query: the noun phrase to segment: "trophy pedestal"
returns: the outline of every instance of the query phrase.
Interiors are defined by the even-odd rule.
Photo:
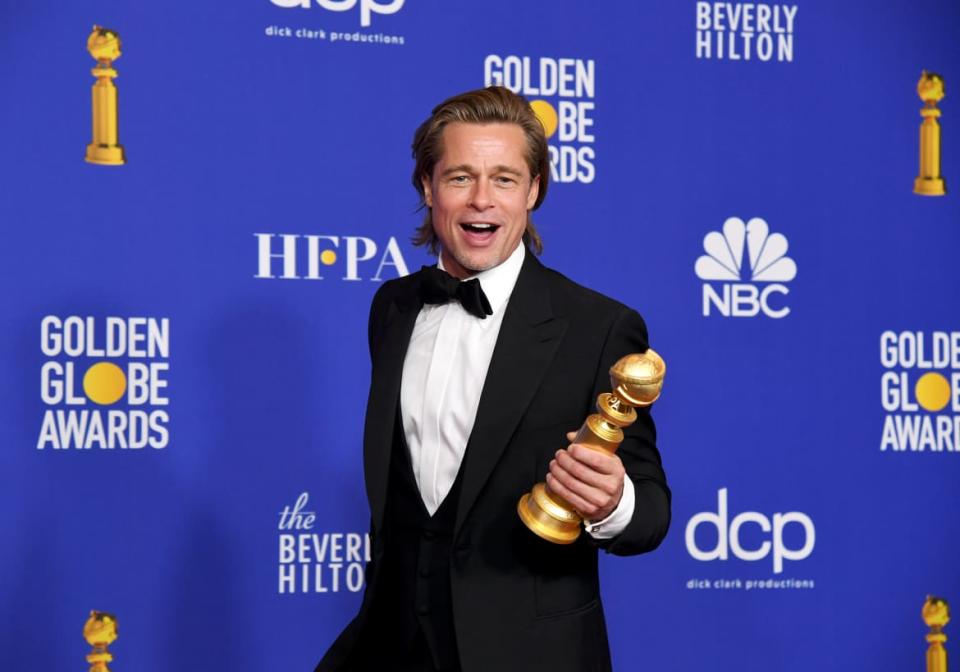
[[[948,672],[947,654],[944,644],[948,637],[943,633],[943,629],[950,621],[949,605],[943,598],[928,596],[922,611],[922,618],[931,631],[925,638],[929,645],[926,654],[926,672]]]
[[[915,179],[914,189],[914,193],[919,195],[934,196],[940,196],[946,193],[944,180],[941,178],[927,178],[919,177]]]
[[[88,51],[98,64],[89,72],[97,79],[91,88],[92,120],[92,141],[87,145],[85,160],[93,164],[115,166],[125,164],[125,154],[123,146],[119,144],[118,125],[118,92],[113,80],[119,75],[112,65],[121,54],[120,38],[115,31],[98,26],[94,26],[87,42]]]
[[[941,129],[937,119],[942,115],[936,105],[945,95],[943,78],[938,75],[923,70],[916,92],[925,105],[919,112],[923,120],[919,129],[920,150],[919,155],[919,171],[914,183],[914,194],[927,196],[942,196],[946,194],[945,183],[941,173]]]
[[[572,544],[580,535],[582,518],[572,510],[569,504],[557,501],[556,496],[549,493],[542,482],[534,486],[531,492],[523,495],[518,504],[518,513],[521,519],[528,528],[543,539],[556,544]]]
[[[111,672],[107,664],[113,661],[113,656],[108,650],[108,646],[117,639],[117,623],[115,617],[104,612],[93,611],[85,624],[83,634],[87,642],[94,648],[86,657],[86,661],[90,663],[89,672]]]
[[[110,146],[91,143],[87,146],[85,160],[90,163],[101,165],[124,165],[125,161],[123,146],[118,145]]]

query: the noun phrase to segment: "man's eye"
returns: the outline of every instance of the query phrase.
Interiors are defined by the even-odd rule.
[[[465,175],[458,175],[450,177],[450,182],[454,184],[464,184],[468,182],[469,178]]]
[[[512,178],[503,176],[497,177],[497,183],[505,185],[511,185],[515,183],[515,180]]]

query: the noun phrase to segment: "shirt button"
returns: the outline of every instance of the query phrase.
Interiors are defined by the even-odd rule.
[[[426,529],[423,533],[423,538],[429,541],[434,539],[436,537],[435,536],[434,532],[427,530]]]
[[[430,610],[428,605],[419,605],[417,608],[417,613],[420,615],[424,616],[428,614]]]

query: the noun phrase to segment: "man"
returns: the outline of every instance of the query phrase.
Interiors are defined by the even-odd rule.
[[[542,247],[529,215],[544,201],[549,175],[547,145],[542,126],[524,99],[501,87],[492,87],[456,96],[440,104],[414,135],[414,184],[428,213],[415,241],[440,253],[438,266],[383,284],[372,302],[368,335],[373,366],[364,437],[365,481],[371,509],[372,558],[360,613],[335,642],[316,670],[459,670],[477,672],[608,670],[610,659],[598,585],[597,547],[626,556],[655,549],[667,532],[671,503],[648,411],[641,410],[615,457],[574,444],[562,449],[593,408],[598,394],[610,390],[608,367],[625,354],[647,350],[646,328],[638,313],[546,269],[534,256]],[[574,505],[588,522],[587,531],[572,545],[554,545],[526,530],[516,514],[517,500],[545,475],[548,487]]]

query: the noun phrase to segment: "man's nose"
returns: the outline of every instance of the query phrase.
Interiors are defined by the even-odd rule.
[[[476,210],[487,210],[492,204],[490,186],[486,179],[480,179],[475,182],[469,205]]]

